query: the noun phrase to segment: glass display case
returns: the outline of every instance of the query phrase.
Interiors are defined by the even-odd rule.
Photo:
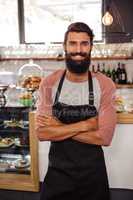
[[[5,189],[9,189],[29,191],[39,191],[39,186],[38,163],[38,147],[36,135],[34,133],[34,118],[31,111],[29,107],[22,106],[20,107],[0,107],[0,188]]]

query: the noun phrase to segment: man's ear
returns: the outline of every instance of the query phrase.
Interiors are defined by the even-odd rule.
[[[91,44],[90,48],[90,52],[91,50],[92,52],[93,44]]]
[[[63,49],[65,53],[66,51],[66,44],[63,44]]]

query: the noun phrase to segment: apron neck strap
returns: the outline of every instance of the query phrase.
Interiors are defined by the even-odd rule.
[[[58,101],[62,87],[66,73],[66,70],[65,70],[59,82],[59,83],[56,94],[54,104],[57,102],[58,102]]]
[[[92,76],[90,71],[88,71],[88,81],[89,95],[89,105],[92,105],[93,107],[94,103],[94,98],[93,85]]]

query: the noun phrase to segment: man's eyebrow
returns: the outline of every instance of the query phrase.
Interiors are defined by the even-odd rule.
[[[91,41],[87,40],[80,40],[82,41],[74,40],[70,40],[67,42],[88,42],[89,43]]]

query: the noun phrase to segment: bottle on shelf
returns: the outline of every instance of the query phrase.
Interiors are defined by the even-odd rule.
[[[117,81],[115,81],[119,84],[121,84],[122,80],[122,74],[121,67],[121,63],[119,61],[118,66],[116,71]]]
[[[127,72],[126,69],[126,65],[123,63],[118,62],[117,67],[115,67],[111,68],[109,64],[109,66],[107,69],[106,66],[104,62],[102,64],[98,63],[96,64],[98,65],[94,65],[94,63],[91,68],[91,70],[93,73],[97,73],[100,72],[113,80],[114,83],[121,84],[126,84],[131,82],[128,82]]]
[[[121,65],[121,84],[127,84],[127,73],[125,68],[125,64],[123,62]]]
[[[107,70],[106,75],[107,77],[111,78],[112,74],[110,68],[110,66]]]
[[[103,67],[101,72],[106,75],[105,64],[106,63],[103,63]]]
[[[95,65],[93,63],[92,68],[92,72],[95,73],[96,73],[95,69]]]
[[[114,82],[117,83],[117,76],[115,68],[113,68],[112,71],[111,77]]]
[[[98,62],[97,67],[97,72],[101,72],[100,68],[100,64]]]

